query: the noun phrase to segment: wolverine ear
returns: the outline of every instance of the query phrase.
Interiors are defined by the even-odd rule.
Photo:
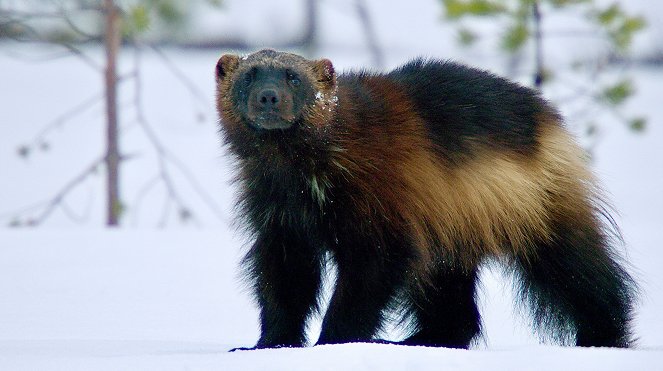
[[[323,83],[329,87],[333,87],[336,83],[336,74],[332,62],[328,59],[321,59],[313,62],[313,70],[318,82]]]
[[[239,56],[230,54],[224,54],[218,61],[216,67],[216,80],[221,81],[229,74],[233,72],[239,63]]]

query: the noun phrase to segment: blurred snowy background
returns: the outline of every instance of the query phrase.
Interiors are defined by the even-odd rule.
[[[117,54],[118,200],[109,207],[107,196],[107,111],[104,75],[109,60],[104,45],[106,18],[103,1],[2,0],[0,12],[0,369],[286,369],[505,369],[663,369],[663,251],[663,195],[663,3],[654,1],[556,0],[529,1],[435,0],[388,1],[370,0],[185,0],[116,1],[122,43]],[[375,345],[350,345],[226,354],[231,347],[253,345],[258,335],[256,310],[238,275],[237,263],[247,241],[231,227],[233,193],[231,164],[220,143],[214,105],[214,64],[223,52],[248,53],[264,47],[290,50],[311,57],[330,57],[338,71],[362,68],[388,70],[418,56],[452,59],[487,69],[534,87],[539,82],[544,95],[558,105],[592,158],[592,164],[619,213],[617,218],[625,237],[624,255],[643,288],[634,328],[640,340],[637,350],[578,349],[539,345],[513,304],[509,280],[496,269],[484,269],[480,302],[487,336],[470,351],[405,348]],[[108,213],[113,213],[120,226],[108,229]],[[315,342],[319,320],[311,325],[311,341]],[[386,332],[387,338],[398,339],[398,330]],[[538,4],[541,18],[535,18],[532,4]]]

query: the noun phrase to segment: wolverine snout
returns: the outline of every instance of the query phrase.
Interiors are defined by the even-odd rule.
[[[272,110],[278,107],[281,101],[281,98],[277,91],[273,89],[263,89],[257,96],[257,105],[263,110]]]
[[[260,89],[249,99],[248,116],[254,128],[271,130],[272,129],[286,129],[291,127],[294,119],[292,105],[291,101],[286,94],[277,87],[268,86]]]

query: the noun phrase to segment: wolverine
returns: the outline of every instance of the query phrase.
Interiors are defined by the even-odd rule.
[[[533,328],[543,340],[578,346],[630,347],[633,342],[631,327],[636,286],[615,249],[620,237],[582,151],[565,127],[560,113],[537,92],[485,71],[435,59],[415,59],[386,74],[363,71],[338,74],[329,59],[309,60],[294,54],[265,49],[246,56],[222,55],[216,66],[217,105],[223,138],[235,160],[238,191],[238,224],[250,233],[253,243],[242,262],[260,310],[260,337],[254,349],[307,346],[306,321],[320,309],[321,280],[329,260],[337,267],[335,289],[323,319],[318,344],[373,342],[391,312],[408,319],[409,335],[398,344],[459,348],[466,348],[481,335],[481,318],[476,304],[478,271],[485,264],[497,263],[513,274],[520,301],[530,309]]]

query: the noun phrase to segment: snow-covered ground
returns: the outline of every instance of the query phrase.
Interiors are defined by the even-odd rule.
[[[38,63],[29,60],[52,54],[53,50],[0,44],[0,222],[4,226],[0,231],[0,370],[166,370],[195,369],[250,370],[450,369],[459,370],[501,369],[510,370],[663,370],[663,254],[659,245],[663,243],[663,105],[663,69],[632,70],[638,92],[625,111],[648,116],[649,128],[643,135],[633,134],[606,115],[602,115],[602,137],[595,150],[595,169],[620,214],[617,218],[627,241],[622,250],[642,286],[643,296],[637,310],[635,333],[641,339],[635,350],[565,348],[540,344],[514,309],[508,279],[487,268],[482,274],[481,307],[487,336],[470,351],[363,344],[227,353],[231,347],[252,345],[258,337],[257,312],[237,273],[244,239],[229,226],[232,210],[231,167],[219,143],[213,108],[213,66],[221,52],[165,51],[202,94],[200,99],[191,94],[157,55],[146,50],[141,62],[144,117],[166,147],[179,158],[221,211],[214,211],[171,161],[166,165],[178,193],[194,212],[194,218],[181,224],[176,207],[165,208],[166,188],[158,183],[140,198],[141,191],[159,172],[159,163],[136,118],[133,84],[126,82],[121,91],[122,151],[131,157],[123,168],[122,192],[127,208],[122,230],[103,230],[103,169],[85,179],[39,229],[3,228],[13,222],[24,223],[31,217],[14,211],[50,197],[100,155],[104,147],[101,100],[46,134],[47,151],[31,141],[52,119],[101,92],[101,74],[72,56]],[[491,53],[475,49],[463,53],[453,46],[453,38],[438,29],[440,11],[434,2],[417,2],[419,9],[400,1],[388,9],[371,2],[389,68],[420,54],[456,58],[501,72],[505,64]],[[325,40],[319,54],[331,58],[339,70],[364,66],[371,59],[362,47],[360,29],[349,21],[348,10],[325,0],[330,16],[321,22],[326,34],[339,36]],[[123,72],[132,69],[133,55],[127,51],[122,57]],[[17,148],[27,144],[32,150],[26,159],[17,156]],[[413,25],[407,34],[394,27],[397,21]],[[311,340],[315,341],[319,320],[311,325]],[[85,49],[98,61],[100,50]],[[384,335],[392,339],[399,335],[396,330]],[[228,1],[230,10],[239,3]]]

